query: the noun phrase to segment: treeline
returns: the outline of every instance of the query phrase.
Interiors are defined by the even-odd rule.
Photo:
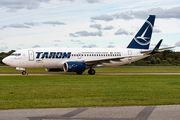
[[[180,52],[175,52],[171,50],[165,50],[161,52],[159,52],[148,57],[143,59],[130,64],[130,66],[155,66],[153,65],[158,66],[180,66]],[[15,53],[15,50],[12,50],[7,53],[3,52],[0,53],[0,65],[5,65],[2,63],[2,59],[6,57],[7,56],[11,55],[14,51]]]
[[[0,65],[5,65],[2,61],[3,57],[4,59],[5,57],[10,55],[14,52],[16,51],[14,50],[12,50],[8,52],[7,53],[3,52],[0,53]]]
[[[134,66],[180,66],[180,52],[175,52],[171,50],[164,50],[164,51],[156,53],[148,57],[141,60],[135,62],[129,65]]]

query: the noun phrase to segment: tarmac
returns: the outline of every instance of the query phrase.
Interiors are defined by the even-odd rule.
[[[34,109],[6,110],[0,110],[0,120],[180,120],[180,105],[163,105],[161,106],[133,106],[113,107],[93,107],[73,108],[59,108],[39,109]]]

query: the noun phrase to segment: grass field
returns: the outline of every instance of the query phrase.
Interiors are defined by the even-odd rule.
[[[62,75],[60,76],[0,76],[0,109],[7,109],[30,108],[43,108],[66,107],[76,107],[99,106],[114,106],[137,105],[159,105],[180,104],[180,76],[176,75],[162,75],[140,76],[136,75],[128,76],[104,76],[88,76],[74,75],[66,76]]]
[[[180,76],[176,75],[122,75],[115,75],[117,76],[109,75],[56,75],[52,76],[0,76],[0,109],[9,109],[32,108],[40,108],[73,107],[102,106],[117,106],[140,105],[159,105],[180,104]],[[167,73],[176,72],[176,73],[180,71],[180,67],[117,67],[113,68],[106,68],[96,69],[96,72],[109,72],[114,73],[118,72],[131,73],[139,72],[144,73],[152,72]],[[21,73],[21,71],[17,71],[12,68],[0,68],[0,74],[5,73]],[[43,69],[27,69],[27,72],[32,73],[48,73]]]

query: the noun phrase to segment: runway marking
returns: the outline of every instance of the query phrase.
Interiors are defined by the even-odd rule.
[[[50,116],[36,117],[30,117],[27,119],[32,120],[60,120],[58,119],[63,120],[74,120],[70,118],[72,117],[87,110],[89,109],[87,108],[79,108],[75,110],[60,116],[56,115],[54,116]],[[78,119],[81,120],[83,119]],[[77,118],[76,120],[78,120]]]
[[[65,114],[58,117],[58,115],[52,116],[35,117],[30,117],[27,119],[32,120],[148,120],[149,117],[153,111],[156,107],[157,106],[147,106],[141,111],[140,111],[138,115],[134,118],[71,118],[74,116],[78,115],[78,114],[83,112],[89,109],[87,108],[79,108],[71,112]]]
[[[78,114],[87,110],[89,109],[85,108],[78,108],[78,109],[63,115],[60,117],[66,118],[70,118]]]
[[[136,116],[135,120],[148,120],[149,117],[153,111],[156,107],[157,106],[148,106],[146,107]]]

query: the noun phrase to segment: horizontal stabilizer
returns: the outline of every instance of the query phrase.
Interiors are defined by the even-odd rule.
[[[164,48],[159,49],[160,46],[163,40],[161,39],[158,43],[154,48],[153,50],[149,50],[141,51],[141,53],[152,54],[154,54],[158,52],[159,51],[173,48],[176,46]]]

